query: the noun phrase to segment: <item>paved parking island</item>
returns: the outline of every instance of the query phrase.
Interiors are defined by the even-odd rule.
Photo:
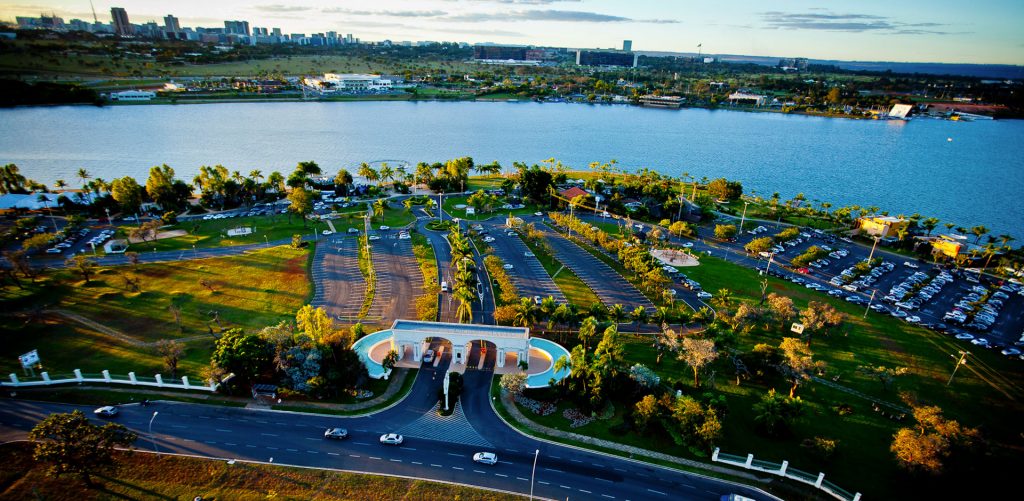
[[[365,299],[366,285],[358,265],[358,240],[354,238],[346,238],[338,237],[317,245],[313,261],[312,275],[316,290],[312,303],[313,306],[323,307],[328,314],[337,319],[348,321],[357,316]]]
[[[367,315],[368,319],[386,324],[401,318],[416,318],[415,299],[423,293],[422,283],[423,277],[412,249],[411,239],[399,239],[396,231],[379,239],[371,242],[373,265],[377,275],[376,289],[372,305]]]

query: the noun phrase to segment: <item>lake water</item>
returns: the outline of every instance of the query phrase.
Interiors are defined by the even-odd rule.
[[[716,110],[660,110],[635,107],[545,103],[395,102],[312,103],[292,102],[196,105],[20,108],[0,110],[0,163],[16,163],[27,176],[50,184],[57,178],[78,186],[75,174],[80,167],[105,180],[132,174],[143,184],[150,166],[169,163],[181,179],[190,180],[201,165],[222,164],[232,170],[290,171],[299,160],[314,160],[331,175],[343,166],[352,170],[361,162],[387,159],[434,162],[468,154],[481,163],[496,160],[509,167],[512,161],[534,162],[553,157],[572,167],[585,169],[590,162],[616,159],[625,168],[647,167],[671,174],[741,179],[748,194],[753,190],[766,197],[777,191],[786,199],[802,191],[808,197],[839,205],[876,205],[893,214],[918,212],[964,226],[984,224],[995,234],[1008,232],[1024,239],[1024,121],[1008,120],[964,123],[924,119],[902,122],[863,121]]]

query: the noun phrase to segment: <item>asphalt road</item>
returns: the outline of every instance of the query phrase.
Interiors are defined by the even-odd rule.
[[[465,374],[465,388],[458,411],[450,417],[440,418],[432,410],[448,361],[446,355],[437,368],[426,365],[419,373],[410,396],[395,407],[369,417],[348,418],[162,402],[143,407],[136,404],[121,405],[121,414],[113,419],[140,434],[136,448],[213,457],[413,476],[529,493],[534,451],[538,451],[534,489],[536,496],[554,499],[718,499],[722,494],[737,493],[757,499],[774,499],[761,491],[720,480],[535,440],[510,429],[496,416],[490,406],[488,389],[493,372],[472,370]],[[27,431],[48,413],[80,409],[92,416],[90,407],[7,399],[0,401],[0,438],[6,440],[23,439]],[[471,462],[473,452],[496,451],[500,463],[489,467]],[[326,427],[346,427],[352,436],[339,442],[322,438]],[[406,440],[402,446],[381,446],[378,436],[390,432],[404,433]],[[152,432],[149,436],[148,425],[155,412]]]
[[[449,282],[449,292],[441,292],[439,314],[441,322],[458,322],[455,314],[458,306],[451,293],[451,286],[454,282],[451,261],[452,257],[450,244],[446,238],[447,232],[438,232],[426,228],[426,224],[433,220],[421,208],[418,212],[419,216],[416,223],[417,231],[427,237],[431,244],[438,262],[438,272],[439,280]],[[480,289],[483,295],[482,301],[473,301],[473,323],[493,325],[494,300],[490,288],[485,286]],[[483,259],[474,247],[473,252],[479,277],[481,283],[486,285],[490,280],[483,263]],[[451,216],[438,208],[441,212],[441,219],[446,220],[452,220]],[[461,223],[465,232],[467,228],[465,221]]]

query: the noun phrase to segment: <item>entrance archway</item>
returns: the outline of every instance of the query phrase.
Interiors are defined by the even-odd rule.
[[[466,351],[468,354],[466,365],[467,369],[488,370],[494,370],[497,362],[497,358],[499,350],[496,344],[486,340],[478,339],[470,341],[466,345]],[[503,355],[505,350],[500,350]]]

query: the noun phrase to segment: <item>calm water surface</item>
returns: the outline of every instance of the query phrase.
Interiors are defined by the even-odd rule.
[[[811,198],[842,205],[876,205],[895,214],[916,212],[966,226],[984,223],[995,234],[1009,232],[1024,239],[1024,121],[984,121],[964,123],[922,119],[909,122],[879,122],[708,110],[659,110],[622,106],[592,106],[572,104],[439,102],[358,102],[350,103],[266,103],[148,106],[26,108],[0,111],[0,163],[17,163],[27,176],[49,183],[59,178],[78,186],[75,172],[83,167],[104,180],[131,174],[143,182],[150,166],[169,163],[181,178],[189,181],[201,165],[222,164],[233,170],[289,171],[300,160],[315,160],[328,172],[374,160],[437,161],[468,154],[480,162],[537,162],[552,156],[573,167],[584,168],[591,162],[615,159],[626,168],[648,167],[674,176],[686,172],[697,177],[728,177],[766,197],[777,191],[786,199],[800,192]]]

